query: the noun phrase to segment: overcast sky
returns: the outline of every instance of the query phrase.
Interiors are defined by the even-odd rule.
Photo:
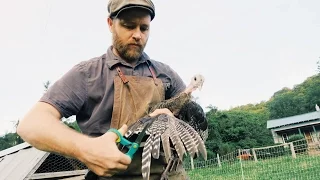
[[[156,16],[151,25],[151,32],[148,44],[145,50],[151,58],[168,64],[178,72],[187,84],[191,76],[197,73],[202,73],[206,79],[203,89],[195,93],[204,108],[211,104],[222,109],[268,100],[275,92],[285,87],[291,88],[296,84],[302,83],[306,78],[316,74],[317,63],[320,55],[320,0],[267,0],[263,1],[249,0],[174,0],[153,0],[156,7]],[[82,1],[76,0],[0,0],[0,55],[1,67],[0,76],[1,80],[0,107],[0,135],[13,129],[13,122],[22,117],[41,96],[43,92],[43,83],[48,80],[54,82],[74,65],[81,61],[104,54],[111,43],[111,36],[106,22],[107,12],[107,0]]]

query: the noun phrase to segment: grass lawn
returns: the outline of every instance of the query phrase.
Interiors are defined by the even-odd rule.
[[[189,170],[188,173],[191,180],[208,180],[214,179],[221,180],[242,179],[242,172],[244,179],[260,179],[264,180],[283,179],[298,180],[316,179],[320,179],[320,156],[313,156],[303,155],[299,156],[295,159],[289,156],[271,159],[256,162],[252,161],[242,161],[242,164],[238,161],[231,163],[222,163],[222,167],[217,167],[215,164],[211,167],[201,168],[197,168],[193,170]]]

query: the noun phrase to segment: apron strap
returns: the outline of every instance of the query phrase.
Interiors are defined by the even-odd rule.
[[[120,77],[124,84],[128,83],[129,81],[125,76],[119,67],[118,65],[116,68],[116,69],[118,73],[119,77]],[[149,71],[150,71],[155,84],[157,86],[158,84],[156,80],[156,76],[154,70],[151,66],[147,60],[147,65],[149,69]]]
[[[129,82],[128,80],[122,72],[120,68],[117,66],[116,69],[118,73],[119,76],[123,82],[125,84]]]
[[[156,77],[155,73],[153,69],[150,65],[148,61],[146,61],[149,69],[153,78],[155,84],[157,87],[158,83],[156,81]]]

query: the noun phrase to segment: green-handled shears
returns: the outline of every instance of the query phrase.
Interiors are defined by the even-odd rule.
[[[153,121],[148,121],[150,122],[146,122],[146,124],[141,132],[138,136],[135,142],[131,142],[124,137],[123,136],[117,129],[112,128],[107,131],[110,132],[115,132],[113,133],[117,134],[118,138],[116,141],[118,143],[122,144],[122,145],[127,147],[130,150],[125,154],[127,155],[132,159],[134,155],[140,146],[140,144],[142,140],[145,135],[148,128],[152,125]]]

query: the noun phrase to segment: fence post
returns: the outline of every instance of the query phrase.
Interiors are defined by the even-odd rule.
[[[294,149],[293,142],[288,143],[290,144],[290,147],[293,159],[294,158],[296,158],[296,154]]]
[[[194,166],[193,157],[190,157],[191,165],[191,169],[194,170]]]
[[[257,159],[257,158],[255,150],[255,148],[252,148],[252,152],[254,157],[255,162],[259,161]]]
[[[221,167],[221,163],[220,158],[218,152],[217,155],[218,166]]]
[[[240,149],[238,149],[239,159],[241,170],[241,172],[242,180],[244,180],[244,173],[242,163],[242,154]]]

